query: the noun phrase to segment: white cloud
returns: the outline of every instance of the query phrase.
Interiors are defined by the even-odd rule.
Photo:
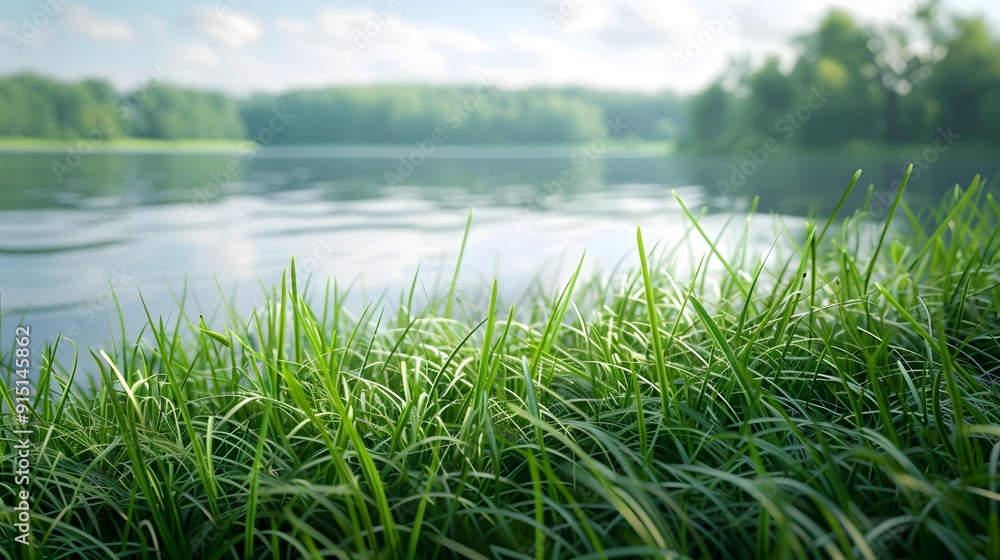
[[[86,37],[102,41],[128,42],[135,36],[131,27],[123,21],[115,18],[101,16],[81,5],[69,5],[64,8],[64,13],[59,20],[68,28]]]
[[[440,46],[456,52],[467,54],[480,54],[489,50],[489,44],[476,35],[452,28],[440,26],[422,28],[410,27],[411,35],[409,39],[415,42],[423,42],[430,45]]]
[[[412,80],[438,81],[459,78],[476,57],[490,52],[491,45],[475,34],[443,25],[419,25],[406,22],[396,15],[384,11],[377,15],[373,11],[357,10],[325,9],[310,20],[286,18],[276,19],[274,29],[291,43],[298,60],[307,64],[317,58],[325,59],[318,65],[334,75],[330,78],[353,83],[391,79],[395,81]]]
[[[209,67],[218,65],[220,61],[219,56],[214,49],[204,42],[197,40],[189,43],[177,51],[176,55],[178,62],[184,65]]]
[[[23,21],[17,24],[0,20],[0,36],[4,49],[16,54],[21,53],[28,49],[36,50],[42,47],[51,39],[53,35],[48,25],[39,27]]]
[[[157,41],[162,41],[169,38],[170,29],[168,24],[162,17],[151,15],[143,18],[146,28],[144,35],[147,35]]]
[[[20,42],[16,37],[18,34],[16,27],[4,20],[0,19],[0,37],[2,37],[3,50],[13,52],[19,52],[22,46]]]
[[[670,43],[681,42],[693,33],[697,33],[702,25],[702,19],[697,11],[689,4],[681,0],[624,0],[618,11],[618,33],[625,33],[639,29],[653,33],[652,38],[658,38],[662,41]]]
[[[629,45],[626,53],[619,44],[593,38],[586,33],[532,33],[513,30],[499,41],[492,42],[470,31],[438,23],[428,24],[406,21],[399,14],[375,19],[374,12],[361,10],[325,9],[310,17],[283,17],[274,19],[271,25],[279,49],[251,55],[218,52],[221,61],[215,69],[205,66],[212,59],[204,45],[187,45],[183,53],[189,60],[201,62],[201,68],[190,67],[179,70],[200,83],[216,79],[243,90],[279,90],[310,85],[417,82],[428,83],[473,83],[492,73],[501,87],[584,85],[598,88],[656,90],[667,86],[670,76],[662,70],[669,64],[669,52],[658,35],[656,46]],[[631,18],[650,18],[643,0],[635,0]],[[652,22],[662,30],[672,22]]]
[[[730,57],[749,55],[753,61],[775,52],[788,62],[793,56],[790,39],[813,30],[831,7],[844,7],[864,23],[883,22],[911,0],[767,0],[508,0],[437,15],[421,9],[419,21],[415,4],[401,2],[401,11],[374,19],[375,11],[353,8],[302,8],[299,3],[285,3],[272,18],[259,2],[241,2],[239,11],[216,10],[212,0],[204,0],[178,24],[169,24],[173,9],[166,4],[142,3],[146,12],[120,22],[76,5],[84,1],[66,3],[66,10],[20,46],[20,56],[0,56],[0,73],[28,68],[70,79],[96,74],[107,76],[117,85],[132,85],[134,71],[150,60],[170,62],[171,82],[241,93],[343,84],[418,82],[429,83],[473,83],[491,71],[500,86],[579,85],[609,89],[675,89],[694,92],[725,71]],[[679,69],[673,57],[728,8],[734,17],[688,66]],[[946,0],[946,6],[965,13],[984,11],[997,21],[1000,5],[996,0]],[[7,32],[21,33],[21,13],[0,23],[0,52],[11,50]],[[134,48],[98,51],[103,41],[127,41],[130,37]],[[72,49],[84,55],[71,61],[55,49]],[[566,19],[550,25],[549,11]],[[346,58],[344,45],[358,51]],[[80,33],[59,33],[72,27]]]
[[[284,17],[277,17],[274,22],[274,26],[278,33],[287,37],[299,37],[311,33],[313,29],[311,24],[307,21]]]
[[[399,16],[383,12],[381,18],[372,11],[327,9],[319,13],[314,27],[303,21],[286,20],[281,23],[286,35],[311,34],[313,39],[327,40],[339,46],[344,43],[354,46],[362,50],[369,48],[390,47],[403,49],[397,53],[408,53],[407,48],[425,49],[429,46],[437,46],[465,53],[481,53],[488,48],[487,43],[474,34],[441,25],[423,26],[403,22]]]
[[[258,40],[262,35],[263,26],[252,17],[236,11],[221,12],[208,7],[204,7],[195,11],[190,19],[193,29],[204,37],[229,50],[236,51],[242,50],[245,46]]]
[[[10,47],[11,45],[11,41],[9,35],[12,34],[16,35],[19,34],[16,26],[6,21],[7,20],[0,19],[0,38],[2,38],[5,46]]]
[[[568,33],[583,33],[597,30],[607,26],[612,17],[602,2],[589,0],[579,5],[565,0],[550,0],[545,15],[548,22],[554,29]]]
[[[545,18],[556,31],[574,34],[595,34],[614,46],[649,46],[675,45],[700,30],[703,21],[697,10],[683,0],[589,0],[581,2],[571,2],[564,0],[549,0]]]
[[[507,40],[511,50],[505,58],[512,63],[497,65],[496,72],[501,85],[511,87],[526,87],[534,85],[560,86],[569,85],[584,85],[601,88],[614,87],[640,87],[649,88],[650,83],[636,84],[636,74],[630,74],[631,69],[619,61],[617,57],[591,54],[550,37],[527,34],[514,34]]]

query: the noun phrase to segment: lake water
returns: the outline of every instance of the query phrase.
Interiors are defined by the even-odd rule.
[[[670,192],[676,189],[691,209],[707,208],[706,229],[717,233],[732,211],[747,208],[753,195],[760,196],[760,210],[798,217],[812,207],[829,214],[855,170],[864,167],[863,185],[873,184],[885,198],[902,174],[905,157],[826,154],[775,157],[757,169],[739,157],[691,157],[622,150],[593,160],[573,158],[573,148],[547,147],[501,148],[443,147],[411,170],[399,165],[408,148],[274,147],[261,150],[251,162],[238,153],[94,153],[58,176],[52,163],[66,163],[63,153],[0,152],[0,346],[6,347],[17,322],[33,326],[35,341],[53,341],[61,331],[84,347],[104,345],[118,329],[113,293],[131,330],[144,322],[143,300],[153,316],[177,317],[176,301],[187,286],[187,312],[204,313],[212,326],[220,326],[221,301],[229,301],[244,316],[262,300],[261,284],[271,286],[294,254],[301,269],[312,273],[313,283],[335,277],[344,285],[356,279],[355,305],[386,290],[390,305],[420,267],[420,282],[428,292],[440,292],[450,276],[470,209],[474,218],[461,280],[468,293],[481,293],[498,276],[505,294],[514,298],[538,277],[557,282],[568,274],[585,250],[588,271],[608,271],[621,260],[633,263],[636,225],[643,226],[647,247],[658,241],[670,246],[687,224]],[[1000,166],[994,157],[945,154],[918,177],[907,193],[917,207],[932,203],[958,182],[966,186],[977,172],[992,180]],[[718,182],[741,183],[740,167],[754,171],[735,192],[720,196]],[[769,219],[761,219],[760,245],[765,249],[773,240]],[[403,182],[389,186],[385,173],[396,173]],[[851,206],[863,200],[860,188]]]

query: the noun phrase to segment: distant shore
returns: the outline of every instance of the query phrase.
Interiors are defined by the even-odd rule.
[[[102,153],[136,152],[159,153],[181,152],[230,153],[249,146],[261,147],[248,140],[170,140],[131,138],[120,138],[97,143],[92,146],[93,152]],[[483,153],[497,149],[520,151],[531,154],[540,149],[547,153],[559,151],[571,152],[587,144],[586,142],[571,143],[507,144],[458,143],[440,145],[442,151],[454,153]],[[293,144],[271,145],[266,148],[277,150],[310,150],[340,152],[354,152],[370,154],[384,154],[393,157],[414,148],[414,144]],[[0,153],[58,153],[88,140],[82,139],[0,138]],[[612,154],[631,154],[666,155],[675,151],[675,144],[670,142],[626,141],[607,144],[604,152]]]
[[[125,152],[232,152],[238,150],[241,145],[246,145],[248,141],[230,140],[167,140],[130,138],[114,139],[95,143],[79,138],[52,139],[30,138],[0,138],[0,153],[24,152],[29,153],[46,153],[61,152],[68,148],[75,149],[78,143],[82,142],[91,144],[92,151],[100,153]]]
[[[262,147],[247,140],[170,140],[135,138],[121,138],[91,144],[93,153],[233,153],[250,147],[257,151]],[[586,142],[571,143],[505,144],[457,143],[440,145],[439,149],[443,157],[492,157],[499,152],[505,157],[546,158],[560,157],[587,146]],[[267,146],[267,150],[280,151],[291,150],[332,157],[349,158],[394,158],[414,148],[414,144],[289,144]],[[675,143],[625,140],[607,144],[601,155],[605,157],[649,157],[673,155],[688,155],[694,157],[727,157],[740,155],[744,151],[705,151],[680,147]],[[855,141],[849,143],[820,148],[798,146],[783,148],[780,152],[800,154],[830,153],[859,154],[873,153],[896,154],[904,157],[920,153],[928,148],[927,143],[914,143],[891,145],[867,141]],[[78,150],[77,144],[87,140],[79,139],[0,138],[0,154],[27,153],[61,153],[69,148]],[[954,152],[969,155],[977,155],[996,152],[997,146],[992,144],[961,142],[953,147]]]

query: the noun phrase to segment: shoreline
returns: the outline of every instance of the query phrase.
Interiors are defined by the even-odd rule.
[[[124,138],[101,142],[93,146],[93,153],[182,153],[186,152],[205,153],[224,153],[235,152],[251,143],[257,149],[262,149],[259,144],[243,140],[171,140]],[[443,144],[439,149],[446,152],[486,153],[501,150],[516,153],[516,157],[530,157],[539,150],[555,152],[567,151],[567,155],[587,142],[573,143],[537,144]],[[302,150],[336,152],[376,153],[384,152],[394,158],[402,151],[414,149],[414,144],[283,144],[263,146],[269,150]],[[68,139],[0,138],[0,154],[29,153],[60,153],[88,140],[79,138]],[[669,142],[626,141],[608,145],[605,154],[622,154],[667,155],[676,152],[674,144]]]
[[[365,558],[488,558],[493,550],[536,550],[536,557],[800,557],[805,553],[847,557],[986,556],[995,533],[995,474],[1000,448],[996,304],[999,260],[994,241],[1000,209],[977,182],[946,195],[929,220],[903,238],[889,227],[894,213],[902,220],[912,214],[904,201],[892,209],[877,241],[846,215],[826,228],[804,221],[811,243],[784,253],[747,255],[745,235],[730,247],[716,247],[685,206],[683,212],[725,270],[701,267],[680,278],[669,272],[678,257],[664,246],[649,253],[637,228],[637,261],[622,282],[608,283],[581,275],[583,261],[559,290],[511,305],[494,281],[488,304],[476,305],[456,284],[471,227],[467,223],[448,292],[419,309],[411,305],[421,289],[411,284],[405,309],[385,315],[377,303],[357,316],[344,306],[350,286],[308,287],[292,259],[257,311],[154,319],[136,332],[125,329],[111,347],[88,349],[100,376],[87,390],[70,389],[86,370],[76,360],[62,365],[25,324],[0,346],[0,400],[20,407],[2,459],[18,468],[0,478],[20,499],[0,525],[26,542],[36,537],[40,556],[88,547],[110,557],[150,549],[149,533],[164,558],[302,556],[321,534],[323,551],[351,551]],[[859,171],[842,196],[844,201],[859,182]],[[889,499],[904,488],[913,499]]]
[[[92,152],[102,154],[234,154],[250,145],[257,151],[305,153],[340,158],[395,158],[415,148],[413,144],[284,144],[264,146],[244,140],[172,140],[124,138],[105,141],[92,146]],[[509,158],[541,159],[567,157],[574,151],[586,146],[586,142],[574,143],[506,144],[442,144],[436,157]],[[681,146],[675,142],[623,141],[609,144],[600,157],[623,158],[640,158],[681,156],[695,158],[730,158],[744,155],[745,150],[707,151]],[[927,150],[929,143],[919,143],[892,145],[868,142],[852,142],[836,146],[820,147],[790,146],[782,149],[781,154],[798,156],[837,155],[865,156],[873,154],[909,157]],[[72,149],[83,139],[0,138],[0,155],[63,153],[67,148]],[[963,156],[981,156],[995,154],[998,146],[982,143],[962,142],[952,147],[951,152]]]

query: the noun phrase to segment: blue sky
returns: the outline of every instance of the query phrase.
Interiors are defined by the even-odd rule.
[[[154,73],[172,83],[244,95],[256,91],[278,92],[294,88],[344,84],[393,83],[474,83],[489,78],[502,87],[582,85],[604,89],[695,91],[723,70],[730,56],[745,54],[760,57],[771,52],[790,59],[789,39],[813,27],[831,6],[840,6],[867,23],[886,24],[914,9],[914,0],[572,0],[394,0],[323,2],[316,0],[265,2],[261,0],[179,0],[172,2],[127,2],[116,0],[5,0],[0,9],[0,74],[32,71],[64,79],[103,77],[124,91]],[[983,13],[1000,29],[1000,3],[995,0],[950,0],[945,6],[962,13]],[[699,52],[686,50],[700,39]]]

